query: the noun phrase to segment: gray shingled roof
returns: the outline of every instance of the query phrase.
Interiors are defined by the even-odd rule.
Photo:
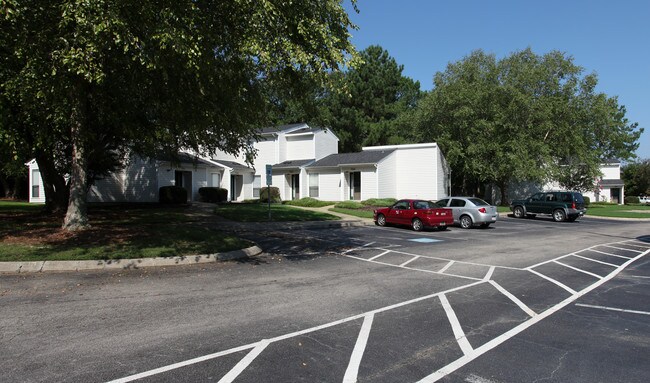
[[[279,126],[275,126],[263,128],[259,131],[260,134],[273,133],[277,133],[285,130],[299,127],[305,125],[307,125],[303,123],[299,123],[295,124],[291,124]]]
[[[240,163],[232,161],[226,161],[217,159],[213,159],[213,161],[226,166],[235,170],[253,170],[252,168]]]
[[[315,162],[311,165],[307,166],[308,168],[325,167],[338,167],[342,165],[350,165],[373,164],[377,163],[391,154],[395,150],[373,150],[371,151],[365,151],[354,153],[347,153],[333,154]]]
[[[156,160],[163,161],[173,163],[183,163],[196,165],[201,164],[211,166],[215,165],[198,157],[187,153],[182,152],[177,154],[176,158],[170,155],[162,155],[157,157]]]
[[[311,163],[314,162],[314,159],[302,159],[300,160],[289,160],[273,165],[273,169],[275,170],[290,169],[296,169],[302,167]]]

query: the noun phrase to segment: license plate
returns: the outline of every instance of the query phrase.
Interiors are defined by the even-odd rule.
[[[492,220],[495,221],[498,219],[496,217],[492,217]]]
[[[446,226],[446,222],[442,222],[438,225],[441,226]]]

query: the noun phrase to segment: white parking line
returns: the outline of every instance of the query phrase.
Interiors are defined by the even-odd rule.
[[[529,269],[529,271],[553,283],[569,292],[569,293],[573,295],[577,293],[576,291],[558,281],[551,278],[532,269]]]
[[[218,383],[232,383],[253,361],[270,343],[268,340],[263,340],[258,343],[258,345],[252,350],[230,370],[225,376],[220,379]]]
[[[585,274],[589,275],[598,279],[602,279],[603,278],[599,275],[586,271],[570,265],[563,263],[559,261],[556,260],[552,262],[571,269]]]
[[[451,325],[455,338],[464,354],[464,355],[468,355],[472,353],[473,349],[466,336],[454,311],[444,293],[439,296],[439,297],[446,314]]]
[[[365,317],[354,348],[347,368],[343,379],[343,383],[356,383],[361,360],[365,350],[374,318],[374,314],[370,314],[365,316]]]
[[[386,254],[390,253],[391,252],[387,250],[388,251],[385,251],[379,254],[368,259],[368,261],[372,261]]]
[[[451,267],[455,262],[456,261],[449,261],[443,268],[438,271],[438,273],[443,273]]]
[[[632,257],[625,256],[609,253],[594,249],[595,248],[589,248],[588,251],[591,251],[611,256],[629,260]]]
[[[588,257],[577,254],[573,254],[573,256],[583,259],[593,262],[602,264],[616,268],[618,265],[602,261],[593,259]]]
[[[426,377],[420,380],[419,383],[432,383],[441,379],[450,374],[503,343],[544,319],[560,310],[581,297],[606,283],[617,275],[630,264],[648,254],[650,249],[634,258],[629,260],[610,273],[609,275],[577,293],[567,298],[558,304],[517,326],[477,348],[470,353],[443,367]],[[535,272],[533,269],[529,271]]]
[[[639,253],[643,253],[643,251],[630,249],[626,248],[619,247],[608,245],[603,245],[603,246],[620,250],[634,252]]]
[[[266,340],[203,356],[136,374],[110,381],[109,383],[125,383],[166,372],[183,367],[192,365],[234,353],[258,347],[263,342],[272,343],[288,339],[339,325],[345,323],[363,318],[365,319],[368,315],[374,315],[412,304],[435,298],[443,294],[445,294],[479,285],[486,282],[480,280],[475,282],[453,288],[440,292],[416,298],[380,308],[317,326],[290,333]]]
[[[486,274],[483,279],[483,280],[487,281],[490,280],[495,270],[495,266],[491,266]]]
[[[650,249],[650,244],[642,244],[640,243],[635,240],[632,240],[621,243],[630,246],[638,247],[643,249],[645,250]],[[628,243],[630,242],[636,242],[634,243]]]
[[[537,314],[524,303],[515,296],[500,285],[496,282],[490,279],[489,283],[495,287],[500,292],[507,297],[531,317],[537,316]]]
[[[414,256],[414,257],[407,261],[399,265],[401,267],[403,267],[416,260],[420,258],[419,256]]]
[[[575,304],[575,306],[605,310],[612,311],[637,314],[646,315],[650,315],[650,312],[641,311],[616,308],[612,307],[600,306],[584,304]]]

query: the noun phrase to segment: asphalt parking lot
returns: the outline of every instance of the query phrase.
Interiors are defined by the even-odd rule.
[[[132,381],[159,382],[204,381],[235,382],[481,382],[645,382],[650,371],[650,261],[650,223],[588,219],[573,223],[505,218],[488,229],[413,232],[403,228],[358,227],[327,230],[264,231],[262,227],[239,234],[257,242],[267,253],[251,260],[210,265],[132,270],[121,272],[87,272],[0,276],[1,381]]]

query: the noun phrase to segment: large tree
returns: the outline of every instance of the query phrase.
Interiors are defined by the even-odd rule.
[[[650,195],[650,159],[643,159],[624,165],[621,170],[621,176],[625,184],[625,194],[633,196]]]
[[[599,163],[604,158],[631,158],[638,145],[637,140],[643,130],[626,120],[624,107],[618,105],[617,99],[595,91],[597,80],[596,74],[583,75],[584,69],[575,64],[571,56],[555,51],[540,56],[526,48],[500,60],[479,50],[457,62],[449,64],[445,71],[437,73],[434,78],[434,89],[421,101],[415,118],[413,134],[416,141],[438,141],[452,168],[454,193],[478,194],[482,185],[495,184],[501,189],[501,202],[506,204],[508,186],[511,182],[522,181],[548,182],[559,181],[564,187],[586,190],[599,174]]]
[[[346,72],[334,74],[336,89],[327,92],[322,103],[324,111],[320,119],[331,127],[340,139],[340,148],[342,152],[358,151],[364,145],[382,145],[403,143],[406,139],[405,134],[399,128],[400,118],[408,111],[414,109],[420,96],[420,83],[402,75],[404,65],[400,65],[380,46],[370,46],[359,53],[360,63]]]
[[[233,153],[248,149],[247,142],[268,119],[268,89],[291,86],[306,74],[319,80],[344,66],[355,54],[348,31],[353,26],[339,0],[311,0],[299,2],[284,0],[181,1],[63,0],[44,2],[24,0],[1,0],[2,16],[0,37],[3,66],[0,70],[0,111],[3,115],[0,136],[16,149],[33,155],[39,163],[48,200],[66,201],[60,195],[70,190],[63,228],[72,230],[87,227],[86,196],[94,176],[120,166],[127,152],[151,157],[161,152],[174,153],[183,148],[207,154],[220,150]]]

